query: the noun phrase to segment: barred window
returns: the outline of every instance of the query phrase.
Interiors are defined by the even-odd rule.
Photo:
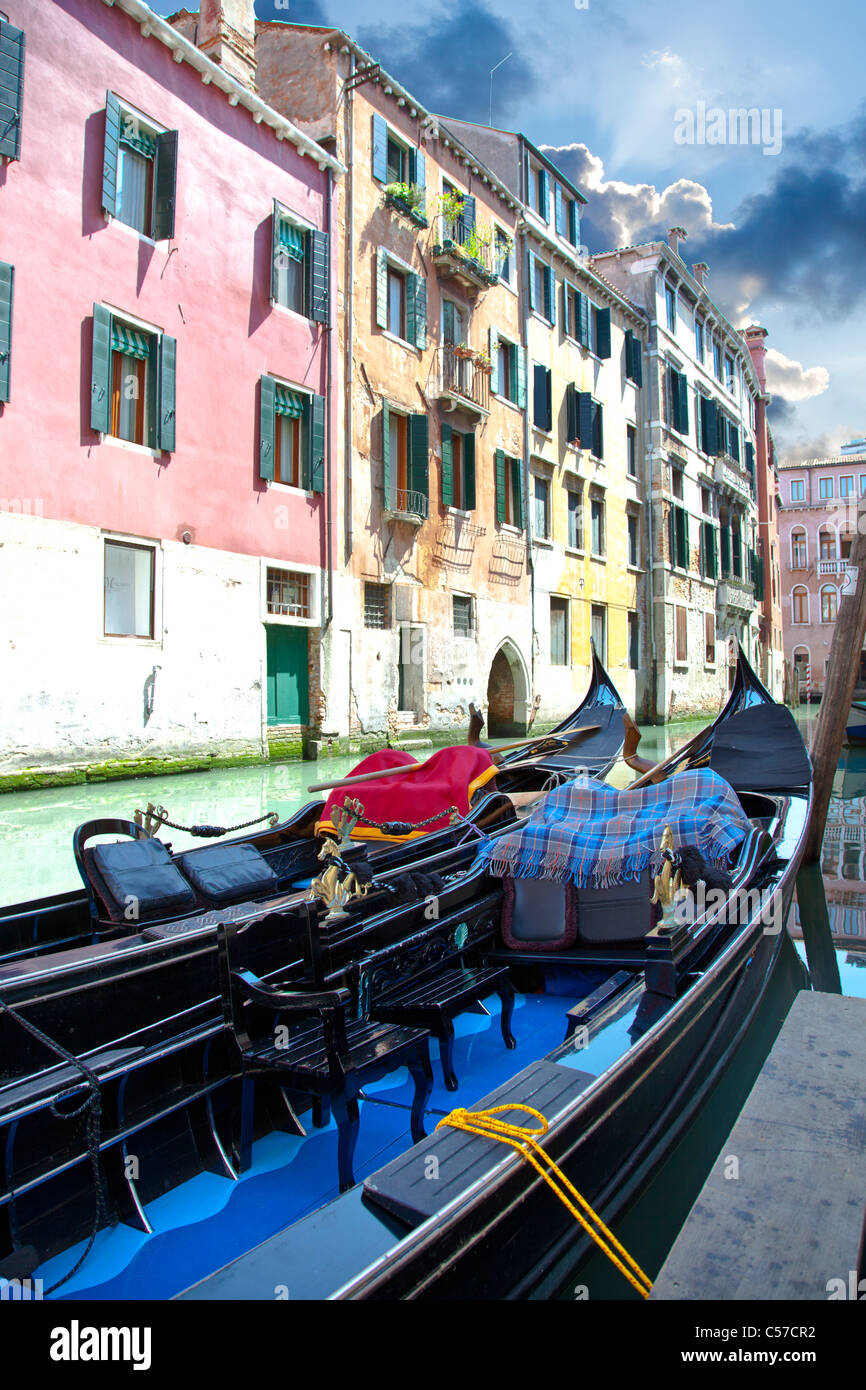
[[[300,618],[310,618],[309,574],[268,567],[267,574],[267,611],[270,615]]]
[[[453,595],[453,628],[455,635],[468,637],[473,635],[472,597],[467,596]]]
[[[388,585],[373,583],[365,583],[364,590],[364,625],[369,628],[386,629],[390,627],[390,590]]]

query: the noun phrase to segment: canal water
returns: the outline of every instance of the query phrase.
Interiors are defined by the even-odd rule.
[[[815,875],[803,904],[795,903],[772,985],[734,1059],[687,1134],[630,1210],[618,1221],[616,1234],[652,1278],[656,1276],[744,1103],[798,990],[812,987],[866,998],[866,750],[844,749],[837,772],[824,841],[820,879]],[[72,855],[72,833],[81,822],[103,816],[130,818],[150,802],[165,807],[170,820],[182,824],[205,823],[232,826],[274,812],[282,819],[323,793],[309,793],[310,783],[347,775],[359,758],[353,756],[325,761],[234,769],[0,795],[0,904],[19,902],[80,887]],[[603,1256],[584,1258],[565,1278],[557,1297],[626,1300],[638,1297]],[[699,720],[643,729],[639,753],[656,761],[691,738],[706,722]],[[808,746],[813,735],[818,710],[802,708],[797,714]],[[176,851],[200,843],[185,831],[164,831]],[[624,786],[634,775],[620,763],[609,780]],[[434,750],[418,750],[422,760]]]

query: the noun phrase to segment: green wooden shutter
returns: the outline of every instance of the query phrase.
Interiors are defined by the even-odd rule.
[[[596,321],[597,330],[596,355],[602,359],[609,359],[611,355],[611,308],[597,310]]]
[[[463,233],[464,239],[468,239],[471,233],[475,230],[476,224],[476,200],[474,196],[464,195],[461,215],[461,219],[463,226]]]
[[[175,213],[178,135],[178,131],[168,131],[157,136],[156,145],[154,183],[154,240],[171,239],[175,232]]]
[[[426,282],[423,277],[412,275],[409,280],[414,281],[414,332],[409,334],[409,340],[413,342],[418,349],[425,350],[427,345],[427,293]]]
[[[490,384],[490,389],[492,394],[500,394],[499,369],[498,344],[498,332],[492,325],[489,329],[489,354],[492,366]]]
[[[414,148],[409,150],[409,183],[421,190],[426,190],[426,161],[424,152]]]
[[[505,455],[503,450],[497,449],[494,454],[495,472],[495,510],[497,523],[504,523],[506,515],[506,486]]]
[[[642,353],[640,340],[628,329],[627,336],[627,375],[638,387],[642,387]]]
[[[475,457],[476,453],[474,432],[463,435],[464,510],[474,510],[476,506],[476,468]]]
[[[577,392],[578,412],[578,429],[581,449],[591,449],[593,442],[593,402],[590,392]]]
[[[580,344],[585,347],[589,347],[589,303],[586,295],[582,293],[578,293],[577,334],[577,339]]]
[[[409,417],[408,424],[409,438],[408,483],[409,490],[423,495],[425,499],[429,497],[428,461],[429,447],[429,420],[427,414],[414,414]]]
[[[454,492],[452,427],[444,421],[441,427],[441,494],[443,505],[453,505]]]
[[[0,157],[16,160],[20,159],[21,143],[21,123],[25,51],[25,34],[4,20],[0,20]]]
[[[578,404],[576,387],[572,382],[566,385],[566,409],[567,431],[567,443],[574,443],[579,437]]]
[[[516,397],[515,402],[520,409],[525,409],[527,400],[527,361],[525,349],[517,344],[512,346],[512,363],[516,378]]]
[[[262,376],[261,381],[259,475],[264,480],[273,481],[275,474],[275,428],[276,416],[275,412],[276,382],[271,376]]]
[[[515,512],[514,523],[520,530],[524,528],[523,470],[522,460],[516,458],[511,460],[512,484]]]
[[[414,343],[416,328],[416,297],[417,277],[411,272],[406,275],[405,282],[406,326],[405,330],[406,336],[406,341]]]
[[[552,325],[555,323],[555,279],[552,267],[546,265],[544,273],[544,292],[545,296],[544,315]]]
[[[722,526],[720,532],[721,566],[722,577],[729,577],[731,572],[731,549],[730,530],[729,526]]]
[[[541,217],[545,222],[549,222],[549,177],[548,172],[544,169],[540,169],[538,189],[539,195],[539,213]]]
[[[603,418],[603,405],[600,403],[594,403],[593,420],[593,450],[595,457],[602,459],[604,455]]]
[[[387,169],[387,123],[381,115],[373,114],[372,121],[372,177],[384,184],[388,182]]]
[[[718,413],[716,404],[710,397],[701,397],[701,406],[702,446],[704,452],[710,456],[716,456],[719,452]]]
[[[547,420],[547,372],[544,366],[540,364],[533,364],[533,422],[536,427],[544,429],[550,429]]]
[[[118,198],[119,139],[120,133],[120,109],[118,100],[112,92],[107,92],[106,97],[102,187],[102,208],[112,216],[117,216]],[[2,109],[0,109],[0,124],[2,124]]]
[[[325,489],[325,463],[326,399],[323,395],[313,395],[310,399],[307,423],[307,478],[304,485],[315,493],[323,493]]]
[[[528,304],[530,311],[536,309],[535,296],[534,269],[534,264],[535,258],[532,252],[528,250],[527,255],[527,268]]]
[[[686,375],[674,371],[673,375],[674,395],[674,428],[685,436],[689,434],[689,421],[687,383]]]
[[[732,457],[738,462],[740,461],[740,435],[739,428],[732,423],[729,426],[729,451]]]
[[[579,214],[577,200],[571,200],[568,207],[569,217],[569,239],[572,245],[576,247],[579,245]]]
[[[569,289],[567,281],[562,281],[562,301],[563,305],[562,314],[562,324],[563,330],[566,336],[573,336],[573,328],[570,322],[569,297]]]
[[[0,402],[8,402],[10,398],[12,319],[14,270],[10,264],[0,262]]]
[[[388,315],[387,254],[383,247],[378,247],[376,255],[376,322],[378,327],[387,329],[388,323]]]
[[[159,402],[157,424],[157,447],[167,453],[174,452],[176,445],[176,339],[164,334],[160,339],[159,362]]]
[[[313,229],[308,238],[308,295],[309,319],[319,323],[328,324],[330,319],[330,237],[328,233]]]
[[[273,303],[278,302],[278,268],[280,264],[280,256],[285,253],[281,252],[279,236],[280,222],[280,215],[277,202],[275,199],[273,203],[272,226],[271,262],[271,285],[270,298]]]
[[[92,369],[91,390],[91,429],[106,435],[110,427],[111,396],[110,385],[111,357],[111,336],[112,318],[109,310],[98,304],[94,304],[93,317]]]
[[[383,468],[383,482],[384,504],[385,509],[393,509],[395,499],[393,495],[390,449],[390,408],[387,402],[383,402],[382,413],[382,425],[383,439],[382,446]]]
[[[745,446],[745,465],[747,470],[754,480],[754,447],[750,441],[746,441]]]

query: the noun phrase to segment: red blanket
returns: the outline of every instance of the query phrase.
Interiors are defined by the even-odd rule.
[[[389,836],[385,838],[407,838],[446,827],[449,822],[448,808],[454,806],[464,815],[469,811],[469,786],[493,764],[489,752],[472,745],[441,748],[421,765],[407,753],[396,749],[382,750],[363,759],[349,776],[357,776],[403,765],[420,770],[330,791],[319,826],[320,830],[336,817],[336,808],[341,808],[347,796],[362,803],[367,818],[377,822],[409,822],[413,828],[409,835]],[[353,838],[382,838],[382,833],[365,824],[362,817],[353,833]],[[437,818],[421,830],[415,830],[413,826],[438,812]]]

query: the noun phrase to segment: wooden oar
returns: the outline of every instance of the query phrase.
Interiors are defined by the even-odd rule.
[[[633,782],[625,790],[637,789],[651,783],[659,782],[674,764],[690,754],[694,747],[704,740],[712,725],[703,729],[679,748],[667,756],[657,764],[651,767]]]
[[[401,774],[409,774],[425,766],[427,762],[416,762],[365,774],[357,775],[316,784],[308,785],[308,793],[352,786],[376,780],[384,779]],[[582,727],[567,734],[541,736],[531,740],[522,741],[507,747],[517,747],[529,743],[553,741],[566,744],[577,738],[600,729],[600,724]],[[506,766],[505,770],[532,765],[519,763]],[[496,752],[503,751],[497,748]]]

